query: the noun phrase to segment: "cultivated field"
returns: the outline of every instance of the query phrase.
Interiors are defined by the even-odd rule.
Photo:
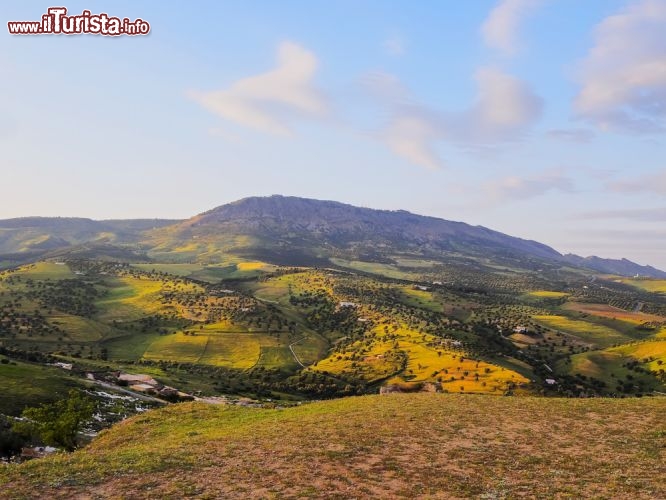
[[[573,319],[559,315],[534,315],[534,320],[547,327],[558,331],[562,331],[580,339],[581,341],[595,346],[604,347],[610,346],[616,343],[623,343],[632,339],[614,329],[587,321]]]
[[[615,280],[621,281],[621,282],[641,289],[646,291],[660,293],[666,293],[666,280],[654,279],[642,279],[619,278]]]
[[[435,337],[404,328],[399,328],[388,335],[379,330],[373,331],[374,335],[349,345],[345,351],[335,353],[310,368],[314,371],[323,372],[349,377],[360,377],[370,382],[388,379],[388,384],[401,384],[405,382],[431,382],[439,384],[444,391],[452,392],[500,393],[508,389],[510,384],[516,385],[529,383],[528,379],[515,371],[471,358],[464,351],[451,349],[446,343]]]
[[[666,340],[651,340],[642,342],[625,345],[609,349],[609,352],[616,353],[633,358],[633,359],[641,362],[643,366],[654,371],[662,370],[666,369]]]
[[[539,290],[537,291],[531,291],[528,295],[535,297],[542,298],[546,298],[557,299],[565,297],[569,295],[568,293],[564,292],[553,291],[543,290]]]
[[[412,279],[417,276],[412,272],[401,270],[396,266],[389,264],[377,263],[358,261],[353,261],[336,258],[331,258],[330,261],[335,265],[352,270],[370,274],[374,274],[391,278],[400,279]]]
[[[648,314],[641,312],[628,311],[619,308],[604,304],[585,303],[573,302],[568,302],[561,307],[566,310],[574,311],[595,316],[617,320],[637,324],[648,322],[662,322],[666,321],[665,317],[652,314]]]

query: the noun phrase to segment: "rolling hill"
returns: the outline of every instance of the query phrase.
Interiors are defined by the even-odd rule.
[[[24,217],[0,221],[0,268],[24,263],[45,257],[84,252],[90,255],[103,255],[106,251],[118,256],[128,251],[136,251],[136,247],[146,230],[171,224],[177,221],[147,219],[98,221],[83,218],[45,217]]]
[[[240,200],[183,221],[104,221],[30,218],[1,222],[4,268],[0,273],[0,414],[16,418],[25,407],[62,399],[70,388],[118,390],[128,397],[157,404],[198,398],[208,403],[235,402],[237,406],[185,402],[133,417],[104,432],[84,449],[16,466],[0,467],[0,497],[25,498],[38,494],[52,498],[277,496],[406,497],[425,496],[502,498],[528,494],[545,497],[576,496],[651,498],[663,496],[663,395],[666,390],[666,298],[663,278],[621,276],[660,273],[625,261],[575,260],[539,243],[464,224],[397,211],[379,211],[330,202],[275,196]],[[121,375],[151,383],[121,385]],[[591,270],[614,265],[615,275]],[[111,402],[109,418],[120,415]],[[139,411],[131,400],[127,411]]]
[[[490,394],[635,395],[659,393],[666,389],[662,350],[648,353],[641,343],[658,341],[666,324],[666,302],[657,279],[608,276],[574,265],[552,248],[481,227],[398,211],[372,210],[329,201],[275,196],[249,198],[214,209],[184,221],[57,219],[29,218],[3,221],[4,247],[28,263],[18,266],[5,256],[6,271],[0,271],[0,348],[23,361],[36,351],[81,365],[80,372],[91,369],[91,362],[104,361],[107,371],[152,369],[157,377],[193,393],[243,395],[248,397],[307,399],[371,393],[388,386]],[[636,272],[626,260],[621,270]],[[641,345],[614,351],[612,347]]]
[[[663,498],[666,494],[664,457],[666,448],[666,408],[661,399],[621,400],[596,399],[580,400],[533,398],[484,398],[461,395],[422,394],[398,395],[347,398],[282,409],[247,408],[196,404],[175,405],[131,418],[100,435],[91,445],[72,454],[63,454],[0,470],[0,496],[9,499],[30,498],[38,495],[50,498],[223,498],[233,497],[275,498],[515,498],[524,496],[543,498]]]

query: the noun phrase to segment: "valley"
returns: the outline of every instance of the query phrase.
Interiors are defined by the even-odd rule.
[[[666,391],[666,299],[660,270],[637,266],[648,274],[628,276],[578,266],[548,247],[475,227],[398,212],[379,212],[328,202],[273,197],[242,200],[181,222],[112,222],[101,243],[95,222],[75,231],[71,221],[41,222],[38,228],[12,227],[13,243],[29,236],[18,251],[0,258],[0,442],[7,456],[22,451],[9,429],[30,408],[62,403],[80,393],[94,403],[95,417],[77,440],[91,443],[82,450],[0,469],[0,482],[17,498],[36,488],[63,496],[82,493],[106,497],[119,488],[174,496],[214,494],[307,495],[313,492],[289,478],[304,472],[283,448],[271,447],[278,434],[293,433],[297,448],[304,449],[307,435],[319,443],[304,460],[317,462],[326,472],[321,486],[360,495],[410,496],[445,490],[454,496],[519,494],[528,487],[547,496],[576,491],[569,463],[579,470],[583,459],[570,450],[592,424],[606,436],[598,451],[635,462],[648,476],[626,471],[635,483],[605,481],[610,473],[602,464],[585,486],[600,494],[657,495],[661,429]],[[207,453],[222,454],[232,462],[209,462],[218,474],[244,474],[228,486],[209,482],[187,464],[207,463]],[[278,483],[265,484],[246,467],[246,460],[264,460],[266,445],[277,461],[270,466],[286,472]],[[459,471],[472,460],[488,466],[510,482],[493,483],[493,474],[469,478]],[[634,423],[629,451],[613,437],[629,420]],[[442,476],[424,477],[432,457],[452,467]],[[47,250],[30,247],[32,241],[48,242],[64,225],[70,228]],[[376,437],[349,426],[349,422],[371,421]],[[383,456],[387,449],[401,450],[407,438],[406,461]],[[552,465],[548,481],[534,481],[544,460]],[[373,482],[363,471],[378,470],[379,465],[386,485]],[[509,471],[514,456],[524,456],[518,476]],[[153,444],[168,434],[170,445],[162,450]],[[404,480],[421,476],[418,492]],[[315,430],[309,419],[328,414]],[[485,443],[478,454],[466,442]],[[616,265],[597,258],[594,267]],[[549,449],[551,438],[558,442],[557,451]]]
[[[383,385],[399,391],[429,390],[497,394],[596,395],[626,396],[647,395],[666,391],[663,363],[666,302],[659,293],[619,283],[617,277],[600,277],[592,282],[587,274],[560,272],[550,277],[539,272],[475,271],[468,266],[446,267],[429,261],[403,258],[389,268],[368,264],[365,271],[337,259],[328,268],[284,267],[251,260],[225,264],[231,274],[220,280],[210,276],[209,266],[194,264],[141,264],[75,259],[40,261],[0,273],[0,346],[3,356],[30,359],[30,354],[98,370],[149,373],[165,383],[199,396],[233,395],[261,399],[303,400],[378,392]],[[42,401],[26,394],[26,404]],[[639,313],[631,305],[641,302]]]

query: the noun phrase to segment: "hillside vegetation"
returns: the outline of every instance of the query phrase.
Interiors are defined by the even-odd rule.
[[[191,403],[175,405],[136,416],[104,432],[85,449],[19,465],[0,468],[0,495],[4,498],[141,498],[300,497],[337,498],[384,497],[460,497],[501,498],[527,495],[531,497],[660,498],[666,497],[666,405],[663,399],[618,400],[598,399],[489,398],[461,395],[401,394],[397,395],[354,397],[284,409],[248,408]]]
[[[82,259],[43,261],[0,272],[0,354],[9,358],[3,362],[23,362],[23,370],[42,373],[43,363],[73,363],[77,374],[125,371],[149,374],[161,383],[201,396],[237,395],[260,399],[306,399],[377,393],[381,387],[495,394],[638,395],[666,392],[666,367],[660,341],[666,328],[666,298],[661,294],[638,289],[611,277],[600,279],[574,273],[525,272],[448,266],[403,256],[392,266],[367,263],[364,269],[281,267],[256,261],[239,261],[223,265],[171,264],[156,265]],[[7,364],[0,372],[0,386],[9,405],[4,413],[17,415],[22,406],[44,402],[44,397],[60,398],[70,384],[59,384],[57,391],[41,391],[27,380],[23,392],[17,382],[18,365]],[[227,278],[214,280],[212,269],[225,269]]]
[[[603,271],[609,265],[619,274],[598,274],[545,246],[478,227],[396,211],[376,211],[336,203],[278,197],[245,199],[181,222],[24,219],[0,222],[0,251],[14,251],[0,256],[0,437],[15,438],[10,423],[28,407],[63,400],[72,389],[83,390],[100,410],[84,432],[96,431],[150,406],[176,404],[137,416],[103,433],[82,451],[0,469],[0,495],[12,498],[53,497],[95,498],[268,497],[457,497],[577,496],[640,498],[663,498],[666,372],[666,298],[663,278],[626,277],[628,272],[660,276],[659,271],[623,261],[582,260]],[[15,440],[4,456],[15,456],[22,450]],[[21,436],[35,446],[39,436]]]
[[[228,260],[230,255],[249,260],[257,260],[284,265],[328,265],[337,258],[361,264],[365,262],[402,265],[415,256],[437,263],[462,263],[483,262],[489,266],[505,266],[531,270],[579,268],[626,276],[640,275],[666,279],[666,273],[649,266],[641,266],[625,259],[619,260],[563,255],[544,244],[511,236],[480,226],[413,214],[403,210],[391,211],[357,207],[337,202],[274,195],[269,197],[250,197],[209,210],[184,221],[166,220],[118,220],[96,221],[88,219],[27,217],[0,221],[0,268],[31,262],[38,259],[70,256],[141,262],[218,265]],[[394,259],[396,251],[404,253],[403,257]]]

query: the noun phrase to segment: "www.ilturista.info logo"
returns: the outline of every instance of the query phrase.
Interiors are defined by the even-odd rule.
[[[110,16],[105,13],[93,14],[89,10],[85,10],[79,15],[67,16],[67,7],[51,7],[42,16],[40,21],[9,21],[7,24],[10,35],[29,35],[62,34],[70,35],[79,34],[92,34],[109,36],[132,35],[147,35],[150,31],[150,24],[139,18],[133,21],[128,18],[121,18]]]

